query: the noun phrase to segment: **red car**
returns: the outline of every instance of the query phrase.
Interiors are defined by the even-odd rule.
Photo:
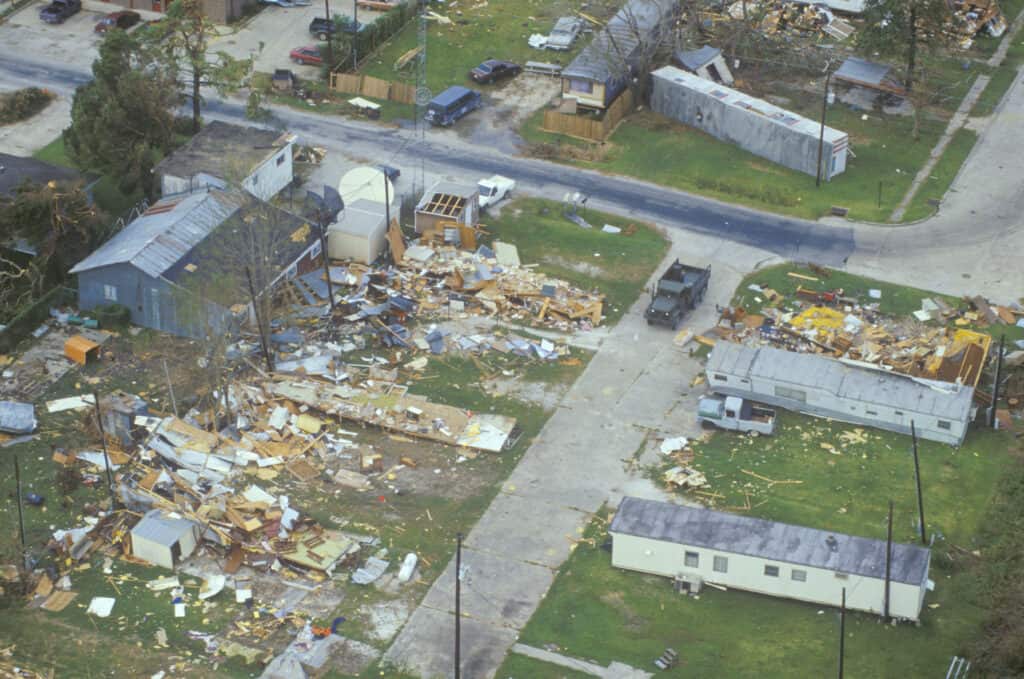
[[[95,26],[94,31],[97,33],[104,33],[115,28],[125,30],[139,23],[141,16],[137,12],[129,11],[120,11],[110,13],[99,20]]]
[[[290,58],[296,63],[304,65],[321,65],[323,61],[319,48],[314,46],[307,46],[293,49],[290,53]]]

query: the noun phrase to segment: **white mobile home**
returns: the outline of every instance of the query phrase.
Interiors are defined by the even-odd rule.
[[[813,176],[817,176],[819,142],[821,131],[820,123],[720,84],[671,66],[665,66],[652,73],[651,108],[658,113],[705,132],[714,137],[734,144],[749,152],[781,165]],[[825,126],[822,159],[823,178],[827,180],[845,171],[849,141],[847,133]]]
[[[881,614],[885,609],[886,542],[704,509],[628,497],[623,499],[609,529],[613,539],[612,566],[681,580],[695,589],[705,582],[758,593],[839,607],[845,587],[847,608]],[[914,545],[893,543],[890,555],[889,613],[898,619],[918,620],[929,583],[930,549]]]
[[[924,438],[954,445],[962,444],[972,413],[973,387],[923,379],[842,361],[815,354],[793,352],[767,347],[750,347],[728,342],[717,342],[709,357],[706,369],[707,384],[714,392],[742,397],[813,415],[909,434],[912,421],[918,435]]]

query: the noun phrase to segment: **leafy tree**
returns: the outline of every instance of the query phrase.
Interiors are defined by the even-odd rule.
[[[867,0],[863,14],[864,24],[858,34],[858,44],[863,50],[904,59],[905,69],[904,86],[910,92],[918,78],[920,52],[937,48],[947,43],[948,28],[950,21],[950,12],[945,0]]]
[[[94,208],[79,184],[65,185],[52,182],[46,185],[27,183],[20,187],[12,198],[0,200],[0,243],[23,239],[35,247],[37,255],[25,261],[0,253],[0,314],[12,313],[25,303],[38,297],[49,288],[65,279],[70,268],[109,236],[112,228],[104,215]]]
[[[133,36],[123,31],[110,31],[100,46],[98,58],[93,65],[94,80],[78,88],[73,98],[71,126],[64,131],[65,146],[70,157],[79,167],[108,174],[117,181],[122,192],[129,193],[140,187],[150,196],[154,188],[153,166],[170,147],[173,140],[174,109],[179,102],[173,78]]]
[[[253,69],[253,59],[236,59],[222,51],[210,54],[211,41],[217,34],[217,26],[206,17],[200,0],[175,0],[169,6],[164,19],[142,38],[159,54],[166,67],[179,75],[177,89],[183,97],[191,103],[193,133],[199,132],[201,120],[202,87],[211,87],[223,98],[247,85]]]

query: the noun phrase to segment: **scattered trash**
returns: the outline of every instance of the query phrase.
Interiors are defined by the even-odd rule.
[[[116,602],[116,598],[102,597],[93,597],[87,610],[88,614],[95,615],[100,618],[108,618]]]

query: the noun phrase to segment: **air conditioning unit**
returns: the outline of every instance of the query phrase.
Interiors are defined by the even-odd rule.
[[[679,573],[675,576],[674,583],[674,589],[677,593],[696,594],[700,593],[703,586],[703,578],[699,575],[687,573]]]

